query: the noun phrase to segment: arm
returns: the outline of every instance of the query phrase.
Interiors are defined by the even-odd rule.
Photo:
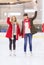
[[[17,24],[17,29],[16,38],[18,41],[18,37],[20,36],[20,28],[18,22]]]
[[[44,24],[42,24],[42,32],[44,32]]]
[[[23,33],[24,24],[22,20],[22,28],[21,33]]]
[[[34,20],[37,16],[37,11],[35,11],[35,13],[33,17],[29,19],[31,19]]]
[[[11,24],[9,16],[7,19],[7,23],[10,25]]]
[[[21,35],[23,39],[24,36],[24,22],[22,20],[22,24]]]

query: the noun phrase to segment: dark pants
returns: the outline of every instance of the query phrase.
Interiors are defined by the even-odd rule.
[[[16,48],[16,43],[15,45],[16,41],[16,35],[13,36],[14,39],[13,40],[9,38],[9,49],[12,50],[12,42],[13,44],[13,50],[17,49]]]
[[[24,52],[26,52],[27,44],[27,38],[29,38],[29,48],[32,53],[32,34],[30,32],[29,34],[25,34],[24,41]]]

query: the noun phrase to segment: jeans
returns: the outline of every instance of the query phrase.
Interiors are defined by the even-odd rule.
[[[24,40],[24,52],[26,52],[27,44],[27,38],[29,38],[29,48],[31,53],[32,51],[32,34],[30,33],[26,34],[25,33]]]

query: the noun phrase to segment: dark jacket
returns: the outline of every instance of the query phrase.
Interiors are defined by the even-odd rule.
[[[37,32],[37,30],[34,25],[33,22],[36,18],[37,16],[37,12],[36,10],[33,18],[29,18],[31,22],[30,21],[31,26],[31,30],[30,28],[32,34],[38,33]]]
[[[30,28],[32,35],[36,33],[37,33],[37,29],[35,27],[33,23],[33,20],[35,20],[37,16],[37,11],[35,11],[34,17],[30,18],[29,17],[30,21],[31,28]],[[24,35],[24,20],[22,23],[22,30],[21,34]]]

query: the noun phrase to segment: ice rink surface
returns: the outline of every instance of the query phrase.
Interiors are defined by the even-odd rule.
[[[24,47],[24,39],[19,38],[18,42],[17,40],[16,43],[16,56],[9,56],[9,40],[3,36],[5,36],[5,33],[0,33],[0,65],[44,65],[44,33],[38,33],[34,35],[32,42],[33,49],[32,56],[30,55],[29,46],[28,44],[27,47],[27,52],[26,57],[23,50],[25,49],[23,49]]]

